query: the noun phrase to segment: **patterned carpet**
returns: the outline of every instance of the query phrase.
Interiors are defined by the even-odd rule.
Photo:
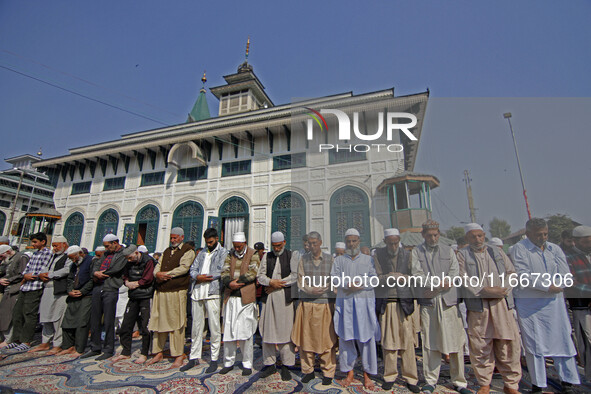
[[[292,368],[293,380],[284,382],[277,373],[265,379],[259,379],[259,371],[262,367],[261,349],[255,346],[255,371],[251,376],[243,377],[238,366],[231,372],[226,375],[204,373],[208,365],[204,362],[186,373],[171,368],[172,360],[168,358],[161,362],[150,366],[137,365],[129,360],[117,362],[73,359],[72,356],[46,356],[42,353],[24,353],[8,356],[0,361],[0,392],[32,393],[80,393],[89,392],[112,393],[290,393],[296,392],[317,393],[366,393],[362,383],[361,366],[356,366],[356,381],[347,388],[342,386],[339,381],[345,376],[339,372],[331,386],[322,386],[321,375],[317,372],[317,378],[306,384],[301,383],[301,371]],[[437,393],[453,393],[452,386],[449,380],[449,366],[443,363]],[[472,369],[467,364],[466,373],[470,389],[478,390]],[[502,392],[503,383],[496,374],[493,383],[493,392]],[[375,378],[376,392],[385,392],[381,389],[383,368],[380,364],[380,377]],[[528,377],[526,371],[519,391],[528,392],[531,386],[527,382]],[[394,386],[393,392],[409,392],[399,379]],[[560,391],[550,385],[556,383],[551,366],[548,372],[551,380],[547,391]],[[591,392],[591,385],[580,386],[579,392]],[[419,377],[422,381],[422,364],[418,356]],[[139,347],[139,341],[134,341],[134,348]],[[204,352],[205,359],[209,358],[208,352]]]

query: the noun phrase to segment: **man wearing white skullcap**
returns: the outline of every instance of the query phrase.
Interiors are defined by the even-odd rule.
[[[384,230],[384,239],[385,247],[377,249],[374,258],[376,271],[380,280],[381,288],[376,289],[377,309],[381,316],[381,341],[384,357],[384,378],[385,382],[382,388],[387,391],[391,391],[398,374],[398,353],[401,357],[402,376],[411,392],[419,393],[421,389],[417,386],[418,380],[418,371],[415,357],[413,320],[412,315],[414,311],[414,301],[409,286],[393,287],[388,281],[396,280],[399,276],[410,276],[410,252],[404,249],[400,243],[400,234],[398,229],[393,228]]]
[[[0,245],[9,245],[10,242],[8,237],[6,236],[0,236]]]
[[[572,312],[574,329],[575,329],[575,342],[579,356],[580,361],[585,370],[585,378],[591,381],[591,311],[589,307],[591,302],[591,226],[576,226],[572,231],[574,246],[568,249],[567,260],[574,279],[574,285],[566,290],[569,305]]]
[[[285,249],[286,243],[283,232],[276,231],[271,236],[271,251],[264,255],[259,268],[257,276],[258,281],[263,287],[262,301],[263,305],[259,325],[259,330],[262,336],[263,358],[264,367],[259,377],[265,378],[276,372],[276,346],[279,351],[282,360],[281,377],[284,382],[292,379],[288,367],[295,366],[295,347],[291,339],[291,335],[294,319],[294,309],[292,297],[292,286],[297,279],[297,265],[294,267],[289,264],[299,264],[299,259],[292,259],[292,251]]]
[[[503,241],[499,238],[497,237],[493,237],[489,242],[489,244],[494,246],[502,248],[503,246]]]
[[[331,272],[332,279],[340,278],[341,282],[337,290],[337,297],[335,305],[334,320],[335,331],[339,338],[339,360],[341,372],[347,373],[347,378],[341,383],[346,387],[350,385],[354,378],[354,366],[360,349],[364,374],[364,387],[369,390],[373,390],[375,386],[369,375],[377,375],[377,356],[376,341],[380,339],[380,329],[375,312],[375,298],[374,289],[368,283],[365,287],[351,283],[355,277],[373,277],[377,276],[374,266],[374,262],[371,256],[360,253],[360,233],[352,227],[345,232],[346,255],[336,257]]]
[[[108,234],[103,237],[104,254],[97,260],[93,260],[91,273],[94,284],[92,295],[92,301],[90,325],[91,333],[90,343],[91,349],[80,358],[94,357],[103,352],[96,360],[106,360],[114,355],[115,347],[115,328],[117,305],[119,298],[119,290],[123,284],[123,275],[127,262],[118,238],[115,234]],[[104,343],[101,338],[101,321],[103,321],[105,336]]]
[[[30,352],[44,351],[50,349],[52,342],[54,347],[48,353],[48,355],[55,355],[61,351],[62,337],[62,321],[66,309],[67,289],[67,279],[72,263],[65,252],[68,247],[68,243],[66,238],[58,235],[53,237],[52,242],[52,257],[48,267],[48,272],[39,273],[39,279],[45,283],[43,294],[41,299],[39,320],[43,327],[42,336],[42,343],[36,347],[30,350]]]
[[[553,357],[554,366],[561,380],[563,393],[574,393],[573,385],[580,383],[576,360],[576,349],[572,340],[572,330],[564,298],[565,276],[571,273],[565,255],[558,245],[548,242],[548,223],[542,218],[532,218],[526,222],[526,239],[516,243],[511,251],[511,259],[514,264],[518,278],[522,284],[513,289],[517,314],[527,366],[532,385],[532,392],[541,393],[547,385],[546,366],[545,357]],[[535,275],[541,277],[546,276],[555,279],[547,281],[534,281]],[[528,279],[528,285],[522,278]]]
[[[345,249],[346,247],[344,242],[336,242],[335,247],[334,257],[341,256],[345,254]]]
[[[148,253],[148,250],[146,246],[144,245],[140,245],[137,247],[137,251],[141,253]]]
[[[233,369],[238,344],[243,356],[242,360],[243,370],[242,375],[247,376],[252,373],[253,361],[253,336],[257,328],[256,293],[256,277],[260,263],[259,257],[255,250],[246,246],[246,238],[244,232],[235,232],[232,241],[233,248],[226,258],[221,274],[221,279],[225,289],[224,328],[223,334],[224,350],[224,366],[219,373],[226,374]]]
[[[68,354],[78,357],[84,353],[88,340],[88,335],[90,328],[90,317],[92,305],[92,291],[94,284],[91,277],[92,257],[84,254],[79,246],[74,245],[68,248],[65,253],[73,263],[67,279],[67,290],[68,294],[67,303],[67,307],[62,324],[63,334],[63,350],[57,354],[59,356]]]
[[[467,383],[464,373],[464,364],[463,347],[465,340],[463,325],[458,308],[458,290],[447,282],[432,287],[433,281],[426,282],[428,277],[436,276],[440,278],[445,275],[453,278],[459,274],[459,267],[455,252],[447,245],[439,242],[440,234],[439,223],[431,219],[422,224],[422,235],[425,242],[414,248],[411,253],[411,275],[422,278],[424,287],[416,289],[420,306],[421,328],[421,334],[423,350],[423,367],[426,385],[421,388],[423,392],[433,392],[438,381],[442,358],[442,354],[449,354],[451,380],[456,390],[462,394],[472,393],[467,388]]]
[[[486,245],[483,228],[473,222],[465,226],[465,236],[468,246],[458,251],[457,255],[461,276],[483,278],[479,287],[470,286],[470,281],[465,282],[460,290],[467,310],[467,318],[470,360],[480,387],[479,393],[489,393],[494,369],[497,368],[504,380],[504,393],[518,393],[519,382],[521,378],[520,352],[521,348],[519,332],[514,315],[514,299],[507,279],[515,274],[515,269],[509,258],[499,247]],[[503,276],[505,278],[504,287],[502,280]]]
[[[14,307],[17,301],[23,276],[22,272],[26,269],[29,258],[21,252],[17,252],[8,245],[0,245],[0,258],[4,269],[0,284],[4,289],[4,295],[0,303],[0,340],[1,338],[0,349],[8,345],[12,332],[12,316]]]
[[[180,368],[183,364],[185,357],[184,351],[185,331],[187,320],[187,291],[190,283],[189,270],[195,257],[195,252],[191,245],[184,242],[184,232],[182,228],[176,227],[171,229],[170,240],[170,245],[164,252],[160,263],[155,267],[154,272],[156,279],[156,290],[153,298],[150,318],[148,329],[154,332],[152,350],[156,355],[146,364],[150,365],[163,360],[163,351],[167,338],[169,339],[171,356],[175,358],[172,368]]]

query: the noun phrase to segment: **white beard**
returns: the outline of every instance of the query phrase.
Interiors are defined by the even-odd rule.
[[[360,247],[353,249],[345,249],[345,253],[348,255],[352,257],[357,256],[360,252]]]

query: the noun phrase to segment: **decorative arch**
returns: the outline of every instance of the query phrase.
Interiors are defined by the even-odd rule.
[[[273,202],[272,207],[272,232],[280,231],[285,235],[286,241],[286,247],[289,249],[301,247],[301,240],[306,231],[306,202],[302,196],[295,192],[287,191],[278,196]]]
[[[68,240],[68,245],[80,245],[84,226],[84,216],[79,212],[75,212],[67,218],[65,223],[63,233],[64,237]]]
[[[203,231],[204,210],[200,202],[192,201],[187,201],[179,205],[175,210],[173,214],[172,227],[182,227],[185,233],[184,241],[191,241],[195,242],[196,247],[201,247],[201,243]]]
[[[97,225],[95,235],[95,239],[93,249],[95,249],[102,244],[102,240],[106,234],[111,233],[117,235],[119,216],[115,209],[109,208],[102,213],[97,221]]]
[[[155,252],[158,234],[160,214],[159,210],[155,205],[149,204],[139,210],[136,216],[137,236],[137,245],[145,245],[150,252]]]
[[[335,242],[344,241],[345,233],[347,229],[354,228],[359,231],[361,240],[361,245],[371,246],[370,215],[368,195],[361,189],[353,186],[344,186],[333,193],[330,200],[330,216],[331,238],[331,251],[334,247]]]
[[[241,197],[233,196],[224,201],[221,205],[219,211],[219,216],[222,224],[221,231],[221,238],[223,241],[226,248],[230,249],[231,245],[232,235],[236,232],[244,231],[248,243],[249,213],[249,207],[247,202]]]

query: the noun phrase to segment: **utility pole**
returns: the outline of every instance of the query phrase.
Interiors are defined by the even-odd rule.
[[[7,236],[10,236],[12,230],[11,230],[15,212],[19,197],[20,191],[22,185],[24,173],[24,169],[18,169],[21,173],[19,182],[16,193],[14,198],[14,202],[12,207],[10,217],[9,224],[7,232]]]
[[[470,213],[470,217],[471,223],[476,223],[476,218],[474,204],[471,186],[470,181],[471,183],[471,181],[468,170],[464,170],[464,181],[466,184],[466,188],[467,194]]]

